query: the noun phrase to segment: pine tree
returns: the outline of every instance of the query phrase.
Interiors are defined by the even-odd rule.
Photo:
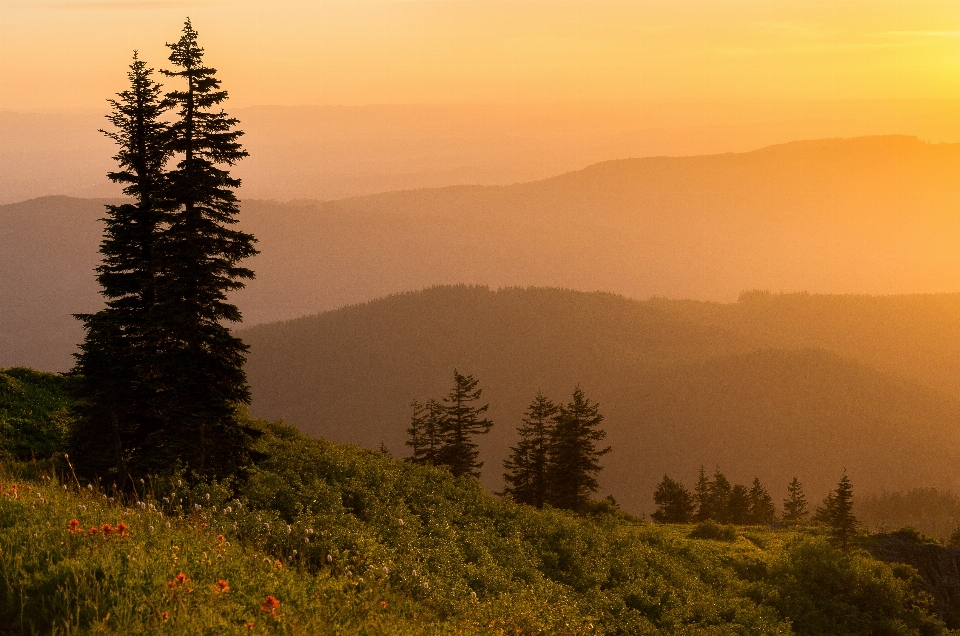
[[[610,451],[610,447],[597,448],[597,443],[602,441],[606,434],[600,427],[604,417],[599,413],[599,405],[591,403],[578,385],[570,403],[561,407],[555,419],[554,433],[549,448],[550,465],[549,472],[549,503],[559,509],[581,510],[599,486],[596,477],[601,469],[599,458]]]
[[[548,492],[548,453],[549,443],[553,433],[554,419],[560,409],[539,391],[525,413],[518,431],[520,439],[516,447],[511,447],[512,454],[504,463],[505,472],[504,477],[505,483],[504,494],[511,493],[515,501],[541,508],[547,500]]]
[[[146,407],[149,395],[149,366],[156,353],[149,326],[149,319],[155,306],[156,260],[155,248],[165,209],[163,194],[165,183],[164,166],[170,154],[166,142],[167,125],[160,119],[167,108],[160,97],[162,87],[152,80],[153,71],[135,54],[128,72],[130,87],[111,100],[112,112],[107,117],[116,130],[102,132],[117,143],[119,150],[115,157],[119,170],[107,174],[111,180],[124,185],[123,192],[135,202],[108,206],[104,236],[100,249],[104,259],[96,272],[107,306],[93,315],[76,315],[83,321],[86,334],[73,372],[77,377],[78,418],[71,435],[70,450],[77,470],[91,478],[95,476],[123,484],[135,469],[129,462],[138,454],[144,424],[150,417]]]
[[[480,400],[482,392],[472,375],[463,375],[454,369],[454,386],[448,396],[444,398],[444,416],[442,422],[441,438],[442,443],[437,452],[437,464],[447,467],[454,476],[468,475],[478,477],[482,463],[477,460],[478,454],[477,445],[472,438],[476,435],[488,433],[494,422],[480,417],[488,410],[489,405],[477,406],[473,404]]]
[[[237,122],[218,108],[227,98],[213,68],[205,67],[195,31],[188,19],[178,42],[166,45],[172,50],[169,59],[177,69],[163,74],[182,81],[184,87],[166,94],[166,104],[176,109],[177,118],[170,128],[167,145],[179,161],[168,174],[165,197],[174,207],[165,217],[166,227],[157,246],[160,265],[152,327],[157,329],[162,353],[151,372],[155,395],[150,408],[157,415],[156,424],[144,437],[151,451],[145,468],[164,469],[178,462],[201,475],[216,476],[234,474],[251,461],[254,431],[239,424],[235,413],[236,405],[249,403],[250,394],[243,368],[247,348],[223,323],[242,320],[238,307],[227,302],[227,293],[244,287],[242,280],[253,278],[253,272],[238,265],[243,259],[257,254],[252,236],[229,227],[237,223],[238,203],[233,190],[241,184],[225,170],[247,155],[238,141],[243,132],[235,129]]]
[[[749,522],[750,518],[751,506],[750,492],[743,484],[737,484],[732,487],[727,501],[726,512],[726,523],[731,523],[737,525],[743,525]]]
[[[721,473],[718,467],[710,484],[709,492],[710,504],[712,511],[712,518],[719,523],[731,523],[729,507],[732,486],[725,476]]]
[[[659,523],[687,523],[692,520],[695,508],[694,498],[683,484],[665,475],[654,493],[654,501],[659,507],[650,517]]]
[[[759,525],[768,525],[773,524],[776,520],[776,510],[772,498],[767,490],[761,483],[759,478],[755,478],[749,494],[750,506],[749,523]]]
[[[698,480],[694,492],[694,499],[697,509],[694,519],[698,522],[702,522],[714,518],[714,513],[711,496],[711,484],[705,473],[705,468],[701,465],[698,476]]]
[[[859,524],[852,512],[853,502],[852,485],[845,471],[836,489],[826,497],[822,505],[816,512],[815,520],[823,522],[830,526],[834,536],[844,551],[848,551],[850,542]]]
[[[802,523],[808,514],[808,505],[803,490],[802,486],[796,476],[788,486],[788,496],[783,502],[783,521],[786,523],[795,524]]]
[[[412,447],[413,453],[411,460],[415,463],[432,465],[437,463],[437,454],[441,444],[440,434],[443,427],[444,410],[441,404],[431,398],[425,405],[415,400],[411,405],[413,410],[410,427],[407,431],[410,439],[405,443]]]

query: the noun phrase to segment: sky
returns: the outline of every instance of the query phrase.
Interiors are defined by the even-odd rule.
[[[152,65],[166,65],[165,42],[176,41],[186,15],[192,19],[210,64],[218,69],[235,107],[267,105],[635,103],[681,103],[746,111],[767,108],[756,104],[813,100],[903,100],[960,98],[960,2],[937,0],[395,0],[0,0],[0,109],[28,110],[102,107],[105,98],[124,88],[124,72],[134,48]]]

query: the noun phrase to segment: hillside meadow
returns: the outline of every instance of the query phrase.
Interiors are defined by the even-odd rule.
[[[257,447],[269,457],[237,482],[199,483],[175,473],[146,480],[130,496],[120,496],[110,484],[89,484],[75,478],[67,459],[34,446],[31,460],[17,461],[8,450],[17,442],[5,436],[0,481],[0,632],[15,634],[168,633],[403,634],[946,634],[913,567],[876,560],[863,548],[842,554],[821,528],[701,528],[651,525],[598,501],[583,517],[550,509],[538,510],[491,497],[471,478],[455,479],[442,470],[412,465],[377,452],[309,438],[284,424],[240,417],[263,432]],[[2,385],[4,420],[31,412],[49,419],[63,413],[58,378],[14,368],[0,374],[15,379]],[[862,534],[858,544],[869,549],[872,538]]]

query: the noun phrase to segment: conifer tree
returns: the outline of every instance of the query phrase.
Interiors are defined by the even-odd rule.
[[[732,486],[725,476],[721,473],[718,466],[710,485],[709,492],[710,504],[712,511],[712,519],[720,523],[731,523],[729,507]]]
[[[596,477],[601,469],[599,458],[610,451],[610,447],[598,448],[597,444],[605,438],[606,433],[600,427],[604,417],[599,413],[599,405],[590,402],[578,385],[570,403],[561,407],[555,419],[554,433],[549,448],[550,465],[549,470],[549,503],[559,509],[581,510],[599,486]]]
[[[413,453],[411,460],[415,463],[432,465],[437,463],[437,456],[441,443],[440,437],[443,426],[444,408],[435,400],[431,399],[425,404],[415,401],[411,404],[413,411],[411,419],[411,425],[408,431],[409,439],[406,444],[412,447]]]
[[[96,272],[107,306],[95,314],[76,315],[83,321],[86,333],[73,373],[77,375],[78,416],[69,444],[76,469],[91,478],[97,476],[122,484],[137,469],[130,463],[138,454],[144,423],[151,419],[147,407],[150,389],[149,369],[157,353],[149,324],[156,301],[157,260],[155,249],[165,209],[163,168],[170,154],[166,141],[167,125],[160,119],[167,108],[161,99],[161,86],[152,80],[153,71],[135,53],[128,72],[129,88],[110,101],[113,110],[107,117],[116,130],[103,132],[120,146],[116,157],[119,169],[107,175],[114,182],[124,184],[123,192],[134,202],[106,206],[105,230],[100,249],[104,259]]]
[[[482,463],[477,460],[478,455],[477,444],[473,439],[475,435],[488,433],[494,422],[482,417],[490,405],[477,406],[473,404],[480,400],[482,392],[472,375],[463,375],[454,369],[454,386],[448,396],[444,398],[444,414],[441,433],[442,444],[438,449],[436,457],[437,464],[447,467],[454,476],[468,475],[478,477]]]
[[[706,475],[704,467],[701,465],[698,476],[698,480],[694,492],[694,498],[697,508],[694,519],[698,522],[702,522],[714,518],[714,513],[711,496],[711,484],[709,479]]]
[[[547,500],[548,492],[548,480],[549,444],[553,435],[554,419],[560,409],[539,391],[525,413],[518,431],[520,439],[516,447],[511,447],[512,454],[504,463],[505,472],[504,477],[505,483],[504,494],[510,493],[515,501],[541,508]]]
[[[825,498],[822,506],[817,509],[815,520],[823,522],[830,526],[834,536],[844,551],[848,551],[850,542],[859,524],[852,512],[853,502],[852,485],[845,471],[836,489]]]
[[[695,509],[694,498],[683,484],[665,475],[654,493],[654,501],[659,507],[650,517],[659,523],[689,523],[693,517]]]
[[[725,522],[737,525],[743,525],[749,522],[750,518],[751,506],[750,492],[743,484],[737,484],[732,487],[727,501]]]
[[[760,525],[770,525],[776,521],[776,509],[772,498],[767,490],[762,484],[758,478],[755,478],[749,494],[750,506],[749,523]]]
[[[786,523],[795,524],[802,523],[808,514],[808,504],[805,498],[802,486],[796,476],[788,486],[788,496],[783,502],[783,521]]]
[[[253,278],[253,272],[238,263],[256,253],[253,237],[230,227],[237,224],[238,202],[233,190],[241,184],[226,170],[247,155],[238,140],[243,133],[235,128],[238,120],[228,117],[219,106],[228,98],[213,68],[205,66],[195,30],[188,19],[178,42],[169,45],[170,60],[177,69],[164,74],[183,83],[181,89],[166,93],[166,103],[176,110],[176,118],[169,130],[168,149],[176,155],[177,165],[168,173],[165,197],[173,207],[165,216],[166,226],[156,247],[160,263],[153,326],[159,333],[162,354],[152,371],[155,393],[151,409],[156,415],[156,423],[143,438],[151,449],[146,468],[165,469],[177,461],[200,475],[229,475],[251,462],[253,431],[239,424],[235,413],[236,405],[249,403],[250,394],[243,368],[247,348],[223,323],[241,321],[239,309],[227,301],[227,293],[243,287],[243,279]]]

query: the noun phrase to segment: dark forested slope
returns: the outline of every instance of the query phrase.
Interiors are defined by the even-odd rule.
[[[254,412],[263,417],[283,417],[312,434],[373,447],[385,442],[395,454],[407,454],[403,444],[411,400],[443,396],[450,387],[453,368],[478,376],[496,426],[482,442],[486,486],[498,489],[502,463],[522,412],[539,389],[556,401],[568,400],[576,384],[601,405],[613,452],[604,458],[603,487],[635,513],[646,509],[657,481],[666,472],[691,484],[700,465],[722,468],[730,478],[744,482],[758,475],[778,496],[795,474],[816,500],[823,496],[846,468],[860,492],[903,489],[918,486],[958,487],[960,476],[955,460],[960,448],[960,400],[930,386],[919,373],[910,378],[909,358],[898,368],[896,346],[863,335],[874,314],[858,310],[858,297],[848,299],[844,331],[835,325],[839,309],[818,324],[816,311],[791,321],[765,320],[738,305],[658,300],[639,302],[607,294],[545,289],[490,289],[460,286],[399,295],[320,315],[243,330],[242,337],[253,347],[247,369],[254,392]],[[910,307],[910,298],[892,297],[876,303]],[[822,297],[798,295],[783,302],[820,303]],[[950,365],[940,365],[941,381],[950,375]],[[877,359],[889,363],[886,370],[875,368]],[[831,345],[831,328],[839,343]]]

